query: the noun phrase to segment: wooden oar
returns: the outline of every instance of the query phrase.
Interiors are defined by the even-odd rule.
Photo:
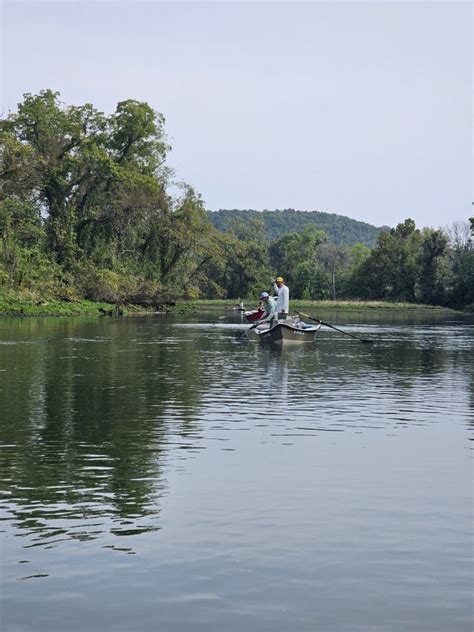
[[[343,334],[351,337],[358,340],[363,343],[373,343],[373,340],[360,338],[348,332],[346,332],[330,324],[318,319],[316,319],[304,313],[296,311],[296,313],[303,317],[330,328],[335,330]]]

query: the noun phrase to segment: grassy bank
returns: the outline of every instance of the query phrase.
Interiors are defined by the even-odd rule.
[[[396,303],[380,301],[334,301],[324,300],[320,301],[298,300],[290,300],[290,311],[301,309],[326,309],[359,310],[390,310],[388,311],[422,310],[452,312],[456,311],[449,308],[420,304],[402,302]],[[195,300],[181,304],[196,309],[231,309],[240,303],[235,300]],[[259,305],[257,300],[244,302],[245,308],[252,309]]]
[[[151,314],[156,313],[156,309],[134,305],[120,306],[111,303],[99,302],[84,299],[68,300],[62,300],[52,297],[45,297],[34,291],[25,290],[21,292],[9,290],[0,292],[0,317],[73,316],[109,316]],[[181,313],[197,310],[193,303],[183,303],[173,306],[168,304],[158,309],[163,312],[176,312]],[[220,301],[221,307],[224,302]]]
[[[116,306],[106,303],[99,303],[87,300],[67,301],[63,301],[51,298],[40,298],[33,293],[27,292],[21,293],[9,291],[0,293],[0,316],[13,316],[17,317],[36,316],[97,316],[101,314],[101,310],[106,313],[114,313]]]
[[[116,306],[112,304],[96,302],[84,299],[73,301],[67,301],[44,297],[39,297],[35,292],[0,292],[0,316],[24,317],[29,316],[87,316],[116,315]],[[455,310],[427,305],[407,303],[394,303],[379,301],[315,301],[291,300],[291,311],[306,309],[321,310],[387,310],[391,312],[418,311],[454,312]],[[167,307],[166,311],[182,313],[184,312],[214,309],[219,310],[231,310],[240,302],[234,300],[198,300],[178,302],[175,307]],[[149,313],[154,311],[132,306],[120,310],[124,313]],[[258,303],[256,299],[243,303],[249,309],[255,308]]]

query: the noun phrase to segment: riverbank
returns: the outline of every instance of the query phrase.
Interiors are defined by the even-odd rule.
[[[112,304],[95,302],[83,299],[75,301],[63,301],[49,298],[39,299],[33,294],[25,293],[5,292],[7,293],[0,293],[0,316],[8,317],[9,316],[17,317],[38,316],[88,316],[113,315],[116,311],[116,306]]]
[[[7,317],[68,316],[113,316],[157,313],[154,309],[147,309],[137,306],[119,306],[109,303],[96,302],[84,299],[72,301],[63,301],[51,298],[45,298],[39,299],[36,295],[28,293],[5,292],[0,294],[0,316]],[[428,305],[408,303],[395,303],[379,301],[315,301],[291,300],[291,311],[303,309],[356,311],[365,310],[386,310],[392,312],[414,311],[447,312],[459,313],[458,311],[448,308]],[[181,313],[191,311],[210,310],[231,311],[241,303],[234,299],[222,300],[198,300],[177,302],[174,306],[166,306],[163,311]],[[246,309],[254,309],[257,305],[257,301],[244,302]]]
[[[452,312],[459,313],[459,310],[444,307],[420,304],[401,302],[396,303],[380,301],[335,301],[323,300],[319,301],[303,300],[291,300],[290,305],[292,311],[301,309],[350,310],[358,311],[363,310],[378,310],[401,311],[412,310],[423,311]],[[187,308],[202,309],[227,309],[231,310],[240,305],[240,302],[235,300],[196,300],[178,304],[177,307],[187,306]],[[243,302],[246,309],[253,309],[257,307],[258,301]]]
[[[167,304],[160,307],[145,307],[138,305],[121,305],[110,303],[93,301],[85,299],[65,300],[49,297],[39,297],[36,292],[29,291],[17,292],[9,290],[0,292],[0,317],[28,317],[51,316],[57,317],[82,316],[111,316],[134,315],[173,312],[183,313],[189,311],[195,311],[196,307],[191,303]],[[221,308],[224,301],[221,301]]]

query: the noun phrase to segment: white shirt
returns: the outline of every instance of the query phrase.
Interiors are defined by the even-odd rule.
[[[278,296],[276,310],[277,308],[277,313],[283,312],[287,314],[289,313],[289,288],[283,284],[280,288],[274,283],[274,289],[278,292]]]

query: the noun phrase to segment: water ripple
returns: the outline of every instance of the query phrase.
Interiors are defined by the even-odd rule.
[[[108,585],[128,603],[130,595],[147,610],[149,603],[201,615],[204,629],[211,629],[209,602],[260,623],[274,611],[271,629],[297,629],[298,613],[307,613],[310,621],[342,595],[354,608],[370,591],[388,608],[395,590],[400,604],[429,611],[428,622],[455,620],[466,591],[469,508],[469,473],[474,453],[470,434],[474,428],[473,327],[469,324],[337,323],[346,331],[374,338],[374,345],[364,345],[327,330],[321,332],[314,344],[291,350],[238,341],[234,335],[248,327],[242,323],[177,322],[170,320],[134,319],[78,323],[20,324],[18,338],[5,333],[0,356],[0,406],[1,536],[6,542],[2,583],[8,600],[32,612],[42,607],[43,597],[28,597],[20,588],[26,579],[28,588],[61,580],[64,603],[73,610],[84,593],[93,603],[101,585]],[[286,620],[278,607],[291,598],[292,607]],[[131,583],[122,595],[123,576]],[[19,609],[10,608],[9,622]],[[417,629],[400,623],[397,629]]]

